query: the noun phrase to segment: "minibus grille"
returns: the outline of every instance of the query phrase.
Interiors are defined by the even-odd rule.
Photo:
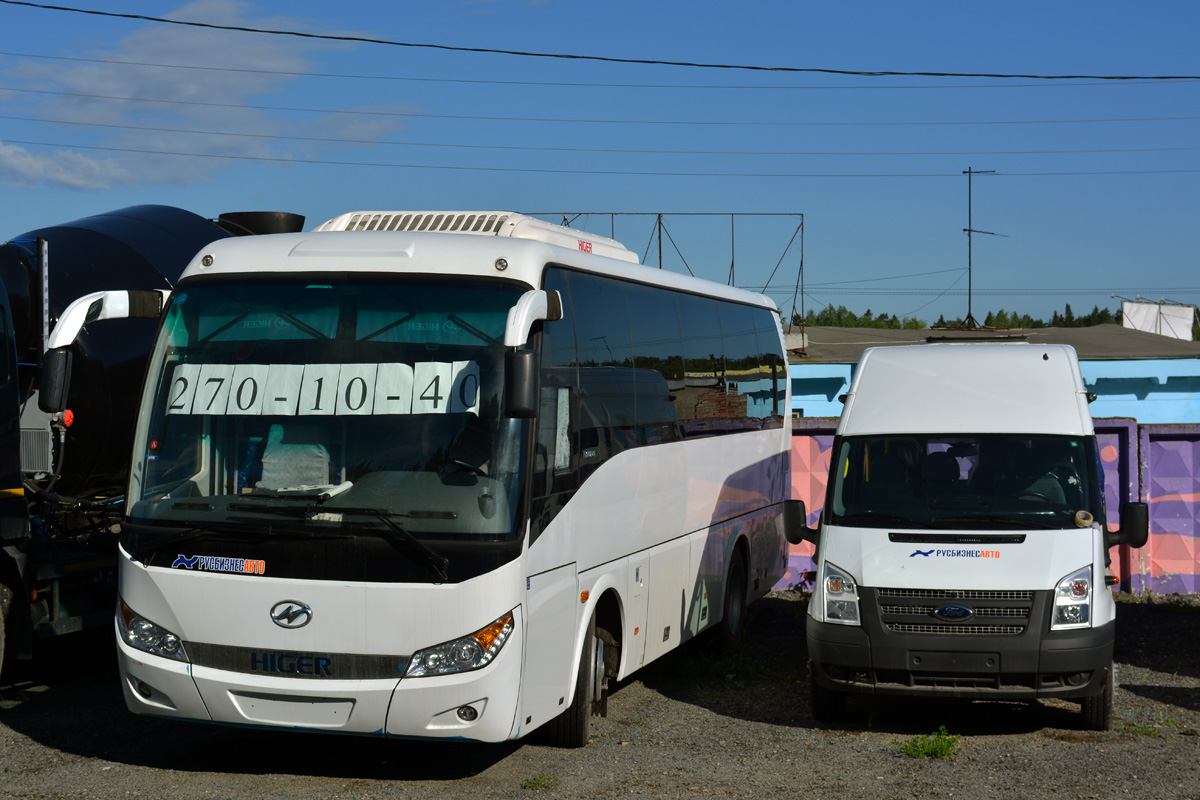
[[[880,588],[876,590],[880,620],[887,631],[899,634],[918,634],[948,636],[1010,637],[1023,635],[1028,628],[1035,595],[1032,591],[990,590],[965,590]],[[970,609],[971,613],[960,619],[948,619],[938,615],[938,610],[947,608]]]

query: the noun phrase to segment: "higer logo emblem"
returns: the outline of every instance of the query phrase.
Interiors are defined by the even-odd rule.
[[[285,600],[277,603],[271,608],[270,617],[275,624],[283,628],[292,629],[303,627],[311,621],[313,616],[311,608],[306,604],[293,600]]]

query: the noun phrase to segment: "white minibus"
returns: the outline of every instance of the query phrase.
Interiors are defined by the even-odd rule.
[[[1071,347],[1022,343],[944,344],[868,348],[858,362],[836,431],[827,497],[819,528],[804,535],[817,542],[816,580],[806,624],[813,712],[818,721],[841,722],[848,694],[999,699],[1063,698],[1080,702],[1085,726],[1102,730],[1111,726],[1115,603],[1108,588],[1109,548],[1122,543],[1142,547],[1147,537],[1147,505],[1133,502],[1121,509],[1121,529],[1110,530],[1114,509],[1105,509],[1100,460],[1076,354]]]

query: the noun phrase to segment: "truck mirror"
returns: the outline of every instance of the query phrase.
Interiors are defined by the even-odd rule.
[[[1123,543],[1135,548],[1141,548],[1147,543],[1149,531],[1149,513],[1148,504],[1144,502],[1131,502],[1123,505],[1121,511],[1121,527],[1116,533],[1117,543]]]
[[[537,350],[507,351],[505,361],[505,407],[507,416],[514,418],[535,418],[538,409],[539,389],[539,374],[540,360]]]
[[[66,409],[73,355],[70,347],[62,347],[46,351],[43,360],[38,404],[40,409],[47,413],[59,413]]]
[[[785,537],[790,544],[797,545],[805,541],[817,543],[819,536],[819,529],[812,529],[807,526],[807,514],[806,505],[803,500],[784,500],[783,507],[783,520]]]

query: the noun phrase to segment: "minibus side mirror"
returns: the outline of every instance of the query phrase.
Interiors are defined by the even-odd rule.
[[[38,400],[39,409],[47,413],[59,413],[66,409],[73,355],[69,346],[49,350],[44,354]]]
[[[819,538],[819,528],[808,528],[807,523],[807,515],[806,506],[803,500],[784,500],[783,507],[783,520],[785,537],[790,544],[797,545],[805,541],[810,541],[817,545]]]
[[[1147,543],[1149,532],[1149,511],[1148,504],[1144,502],[1130,502],[1123,505],[1121,509],[1121,526],[1116,532],[1106,532],[1106,545],[1110,547],[1120,544],[1126,544],[1133,548],[1141,548]]]
[[[508,417],[517,418],[535,418],[538,409],[539,389],[539,370],[540,364],[539,353],[535,350],[515,350],[506,352],[505,361],[505,411]]]

